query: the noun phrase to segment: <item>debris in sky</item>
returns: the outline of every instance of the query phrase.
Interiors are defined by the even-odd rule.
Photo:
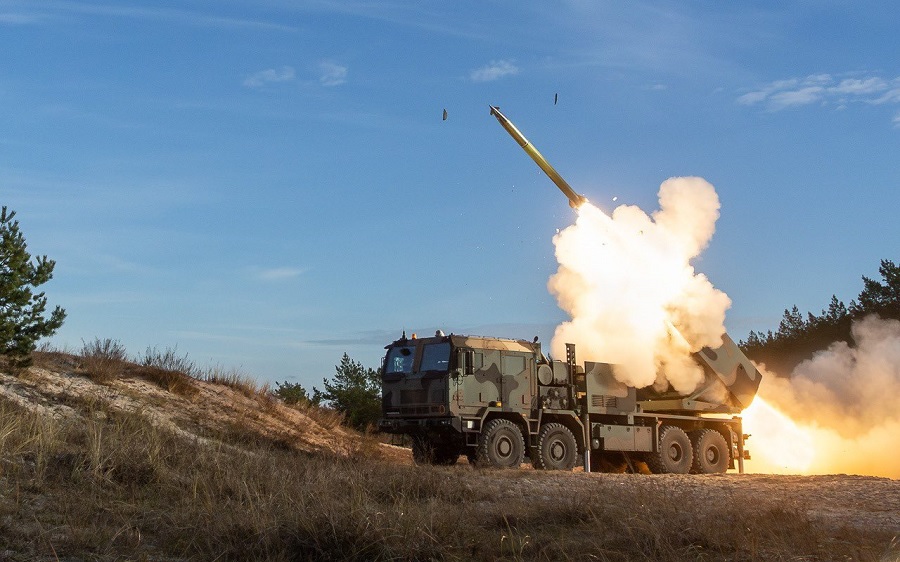
[[[612,200],[614,202],[618,201],[617,200],[617,196],[614,196]]]
[[[558,99],[558,93],[555,93],[554,98],[554,105],[557,105]]]
[[[443,112],[443,116],[442,120],[446,121],[448,117],[448,113],[446,109],[444,109]]]

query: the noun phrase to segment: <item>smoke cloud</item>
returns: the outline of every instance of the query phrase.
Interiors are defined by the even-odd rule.
[[[653,385],[661,391],[669,386],[682,393],[692,392],[703,379],[703,372],[689,355],[705,346],[718,347],[722,342],[725,313],[732,303],[725,293],[713,287],[705,275],[696,272],[690,263],[708,244],[714,232],[720,206],[714,187],[699,176],[666,179],[659,189],[659,210],[649,215],[636,206],[621,205],[609,216],[588,202],[580,207],[577,222],[554,236],[559,269],[549,280],[548,288],[571,319],[557,327],[551,346],[554,356],[564,356],[565,343],[576,343],[581,359],[613,363],[616,379],[638,388]]]
[[[806,466],[793,466],[783,458],[769,458],[778,447],[769,445],[776,437],[764,429],[759,431],[753,427],[753,411],[745,412],[745,430],[753,434],[751,441],[754,458],[749,464],[750,470],[819,473],[842,472],[900,478],[900,456],[893,451],[900,438],[900,411],[897,406],[897,398],[900,394],[900,321],[882,319],[873,315],[856,322],[852,326],[852,343],[838,341],[797,366],[789,378],[779,377],[773,373],[764,372],[759,396],[795,420],[811,447],[812,455]]]

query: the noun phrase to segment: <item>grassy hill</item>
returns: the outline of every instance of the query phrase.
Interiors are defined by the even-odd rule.
[[[892,516],[900,510],[898,483],[886,479],[808,480],[744,475],[658,476],[477,470],[466,464],[449,468],[412,466],[409,453],[343,427],[334,412],[312,407],[288,407],[246,377],[213,372],[198,376],[172,369],[54,352],[37,353],[35,366],[15,376],[0,372],[0,560],[469,560],[877,560],[900,553],[891,543],[900,525]],[[854,493],[857,488],[875,496],[871,501]]]

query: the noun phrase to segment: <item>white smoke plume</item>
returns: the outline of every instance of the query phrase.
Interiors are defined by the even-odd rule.
[[[654,385],[662,391],[669,385],[679,392],[692,392],[703,379],[703,372],[689,355],[705,346],[716,347],[722,344],[725,312],[732,302],[723,292],[714,288],[705,275],[696,272],[690,263],[708,244],[714,232],[720,206],[714,187],[698,176],[666,179],[659,189],[660,209],[649,216],[637,206],[618,206],[610,217],[591,204],[581,205],[576,223],[554,236],[559,270],[549,279],[548,288],[572,319],[557,327],[551,346],[554,356],[564,356],[565,343],[576,343],[581,359],[612,363],[617,380],[636,387]]]
[[[771,454],[782,447],[769,445],[777,436],[753,427],[753,411],[745,412],[745,431],[754,435],[751,439],[754,459],[750,464],[751,470],[820,473],[844,472],[900,478],[900,456],[893,451],[900,440],[900,409],[897,404],[900,393],[900,321],[870,316],[852,324],[852,343],[838,341],[797,366],[789,378],[779,377],[773,373],[764,372],[759,396],[792,418],[804,433],[811,455],[805,466],[793,466],[787,459]],[[796,452],[795,438],[788,446]]]

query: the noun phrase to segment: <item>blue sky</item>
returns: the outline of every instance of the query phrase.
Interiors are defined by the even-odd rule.
[[[895,8],[891,2],[523,2],[184,1],[180,2],[0,0],[0,191],[3,203],[16,211],[32,252],[56,259],[55,279],[43,288],[69,315],[53,342],[74,349],[96,337],[118,339],[135,355],[152,346],[176,348],[200,364],[238,368],[261,379],[320,384],[344,354],[376,367],[384,346],[402,331],[436,330],[549,340],[555,325],[565,319],[545,285],[556,268],[551,237],[575,219],[564,198],[489,115],[488,104],[499,105],[576,190],[607,211],[624,202],[655,210],[658,185],[670,176],[698,175],[715,185],[723,207],[712,244],[694,265],[734,300],[726,323],[733,338],[776,327],[785,306],[820,311],[833,294],[848,302],[861,290],[860,275],[876,276],[880,258],[897,260],[900,243],[900,75]]]

